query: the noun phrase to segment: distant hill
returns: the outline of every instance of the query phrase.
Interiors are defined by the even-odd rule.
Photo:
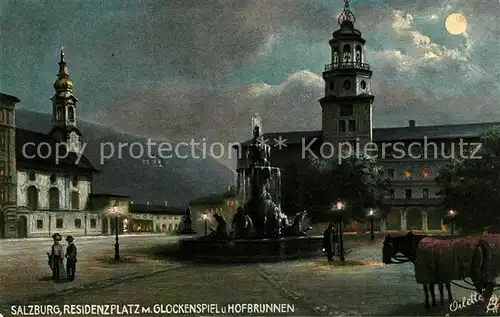
[[[119,132],[110,128],[93,123],[79,120],[77,125],[83,135],[83,141],[88,143],[84,154],[101,172],[94,177],[93,193],[111,193],[131,196],[133,201],[139,203],[148,201],[152,204],[162,204],[167,200],[169,205],[182,205],[195,198],[202,196],[226,191],[229,185],[233,185],[235,177],[234,171],[212,158],[202,159],[190,158],[186,159],[174,158],[163,159],[160,166],[143,164],[142,159],[135,159],[130,156],[128,148],[124,148],[122,157],[118,158],[117,154],[101,165],[100,160],[101,144],[110,142],[114,144],[140,142],[145,148],[148,139]],[[18,127],[39,132],[46,133],[51,129],[51,115],[22,109],[16,109],[16,123]],[[152,153],[156,154],[154,147]]]

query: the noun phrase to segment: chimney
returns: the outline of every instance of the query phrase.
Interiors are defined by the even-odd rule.
[[[148,201],[150,200],[146,201],[146,205],[150,205],[150,201]]]
[[[166,199],[164,202],[165,207],[169,206],[168,205],[168,201]]]
[[[410,128],[414,128],[415,126],[415,120],[409,120],[409,126]]]

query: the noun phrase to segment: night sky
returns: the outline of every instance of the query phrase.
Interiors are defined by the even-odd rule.
[[[264,131],[307,130],[321,128],[321,108],[317,101],[323,94],[322,70],[331,60],[328,42],[333,31],[338,28],[337,18],[343,7],[342,0],[215,1],[211,0],[147,1],[104,0],[24,1],[0,1],[1,28],[0,91],[21,98],[21,108],[49,112],[60,49],[64,45],[70,73],[75,85],[75,92],[80,101],[78,110],[81,118],[140,135],[176,140],[205,137],[214,141],[234,141],[249,138],[251,115],[258,112],[263,118]],[[500,1],[404,0],[360,0],[350,2],[356,18],[356,27],[364,33],[368,61],[374,70],[372,90],[375,95],[374,118],[376,127],[406,125],[409,119],[417,120],[417,125],[491,121],[499,120],[500,74],[500,5]],[[454,12],[464,13],[468,23],[467,32],[461,35],[451,35],[445,31],[445,17]]]

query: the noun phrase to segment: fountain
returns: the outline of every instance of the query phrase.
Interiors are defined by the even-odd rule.
[[[220,225],[211,234],[198,239],[187,239],[181,241],[181,253],[185,258],[203,260],[242,261],[253,261],[280,260],[309,257],[320,255],[323,241],[322,237],[307,237],[307,231],[311,228],[303,229],[302,224],[307,213],[306,211],[299,213],[292,217],[288,217],[281,209],[281,173],[279,168],[270,166],[270,146],[264,142],[259,116],[252,119],[253,135],[252,143],[246,148],[244,166],[238,169],[237,188],[239,202],[245,202],[238,209],[233,219],[230,232],[228,232],[226,219],[217,214],[213,216]]]

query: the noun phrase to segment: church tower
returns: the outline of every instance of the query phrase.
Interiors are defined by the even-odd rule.
[[[361,150],[367,142],[372,141],[372,106],[374,98],[370,91],[370,81],[372,74],[369,64],[365,63],[364,48],[365,40],[361,37],[361,32],[354,27],[355,18],[349,7],[349,0],[344,0],[345,5],[342,13],[338,19],[339,29],[334,32],[332,38],[329,42],[332,54],[331,64],[326,65],[323,74],[323,78],[325,82],[325,95],[320,101],[322,109],[322,138],[324,142],[330,142],[335,146],[340,142],[355,142],[359,139]]]
[[[60,56],[58,77],[54,83],[55,95],[51,98],[53,110],[52,117],[52,128],[50,133],[58,142],[67,143],[69,152],[79,152],[81,149],[81,133],[76,126],[76,104],[78,101],[73,92],[73,84],[69,77],[68,68],[65,59],[64,48],[62,48]]]

